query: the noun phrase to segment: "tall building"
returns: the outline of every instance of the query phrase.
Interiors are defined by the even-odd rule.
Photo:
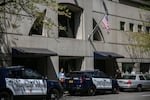
[[[71,13],[70,18],[62,15],[59,15],[51,9],[47,7],[40,6],[40,10],[43,12],[44,18],[38,17],[32,21],[29,16],[24,13],[22,13],[19,21],[14,14],[12,17],[12,23],[17,24],[18,27],[13,28],[13,24],[5,28],[1,36],[1,47],[0,51],[1,53],[1,57],[0,62],[1,66],[20,65],[30,67],[37,70],[46,75],[50,78],[56,78],[60,68],[63,67],[66,73],[76,70],[90,70],[97,69],[101,70],[105,72],[109,75],[114,76],[115,71],[118,67],[122,72],[125,72],[131,73],[133,71],[137,72],[150,73],[150,62],[149,53],[143,53],[139,50],[130,46],[132,39],[130,35],[133,32],[145,32],[150,33],[150,15],[150,11],[142,8],[143,7],[149,7],[150,5],[143,0],[58,0],[58,3],[67,7]],[[64,26],[65,30],[61,30],[56,27],[49,29],[43,24],[36,24],[38,23],[42,23],[46,17],[51,18],[53,22],[60,26]],[[1,14],[3,16],[7,16],[7,18],[11,18],[6,12]],[[7,24],[6,19],[0,23]],[[103,21],[107,15],[108,20]]]

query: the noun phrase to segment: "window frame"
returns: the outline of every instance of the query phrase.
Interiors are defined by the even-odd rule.
[[[79,20],[81,20],[82,12],[83,14],[83,9],[80,7],[76,5],[68,3],[59,3],[59,5],[62,5],[67,6],[67,10],[68,9],[73,13],[70,15],[74,15],[69,18],[67,17],[63,17],[69,19],[69,20],[71,19],[74,21],[72,22],[71,21],[68,23],[72,23],[71,24],[68,26],[68,24],[65,25],[65,23],[67,23],[67,21],[65,22],[60,22],[65,20],[61,20],[60,16],[61,17],[65,16],[63,15],[58,15],[58,23],[59,27],[62,27],[63,27],[63,30],[62,30],[59,28],[58,29],[58,37],[75,39],[83,39],[83,38],[82,34],[81,36],[77,35],[80,33],[77,31],[81,29],[81,25],[84,24]],[[63,26],[71,27],[66,29],[71,30],[69,31],[65,31],[65,27]]]
[[[120,21],[120,29],[121,31],[125,31],[125,22],[124,21]]]
[[[142,32],[142,25],[138,25],[137,28],[138,26],[138,32]]]
[[[129,23],[129,31],[133,32],[134,30],[134,24],[133,23]]]
[[[145,32],[149,34],[150,32],[150,26],[146,26],[145,28],[147,28],[145,30],[147,31]]]

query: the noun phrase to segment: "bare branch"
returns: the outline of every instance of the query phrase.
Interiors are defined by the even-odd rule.
[[[16,2],[14,0],[10,0],[8,1],[2,1],[4,2],[0,3],[0,6],[4,6],[10,3]]]

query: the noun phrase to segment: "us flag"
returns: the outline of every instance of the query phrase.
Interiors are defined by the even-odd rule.
[[[108,17],[109,16],[105,15],[102,20],[102,24],[103,23],[105,28],[107,32],[109,32],[109,28]]]

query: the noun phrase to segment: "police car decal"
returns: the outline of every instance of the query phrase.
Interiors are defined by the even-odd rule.
[[[34,79],[21,79],[9,78],[5,78],[6,83],[6,87],[12,90],[13,94],[16,95],[32,95],[36,94],[37,96],[37,94],[41,95],[45,95],[47,92],[47,85],[46,80]]]
[[[112,89],[112,84],[111,79],[103,78],[92,78],[92,80],[97,89]]]

